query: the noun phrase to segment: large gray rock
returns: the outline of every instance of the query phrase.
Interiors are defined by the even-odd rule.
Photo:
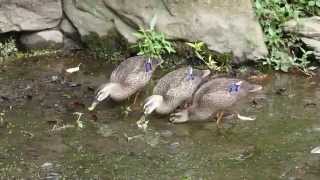
[[[74,40],[67,37],[64,37],[63,44],[63,50],[67,52],[75,50],[79,50],[83,48],[82,47],[81,44],[77,41]]]
[[[291,20],[285,23],[284,24],[283,26],[285,31],[288,32],[299,34],[300,36],[320,40],[320,17],[318,16],[314,16],[312,17],[306,18],[302,18],[298,20]]]
[[[267,55],[267,50],[263,40],[263,35],[260,27],[254,15],[251,0],[223,0],[225,1],[217,0],[154,0],[123,0],[119,1],[111,0],[82,0],[72,1],[64,0],[64,10],[66,14],[78,30],[82,37],[94,32],[100,36],[107,36],[111,34],[115,31],[125,37],[128,42],[135,42],[136,38],[131,34],[141,27],[147,27],[153,16],[157,14],[157,19],[156,30],[163,32],[171,39],[178,39],[188,41],[194,41],[199,40],[206,43],[210,49],[220,53],[231,52],[236,57],[235,62],[242,62],[248,59],[254,59]]]
[[[108,11],[105,7],[102,1],[98,0],[80,0],[74,1],[68,0],[64,0],[63,5],[64,11],[72,23],[77,29],[81,36],[83,37],[90,34],[91,33],[96,33],[100,36],[106,36],[111,28],[113,27],[113,25],[110,18],[108,22],[108,18],[104,17],[104,14],[108,13]]]
[[[0,0],[0,33],[3,33],[13,31],[33,31],[46,29],[56,27],[59,23],[62,16],[62,6],[60,0]]]
[[[61,21],[60,25],[60,29],[63,33],[64,35],[73,39],[77,39],[78,38],[78,34],[76,29],[74,27],[69,21],[69,20],[65,18]]]
[[[59,49],[63,47],[63,43],[64,39],[63,34],[58,30],[45,30],[43,31],[37,32],[24,34],[20,37],[20,41],[23,46],[29,49]]]
[[[315,58],[320,61],[320,41],[318,40],[307,38],[301,38],[301,39],[308,47],[314,51]]]
[[[63,49],[68,52],[68,51],[73,50],[77,50],[81,49],[81,44],[78,32],[77,31],[75,28],[67,18],[63,18],[59,26],[60,27],[60,31],[63,33],[64,37],[63,43],[64,43]]]
[[[314,16],[312,17],[306,18],[302,18],[298,20],[291,20],[283,24],[283,29],[287,32],[298,34],[301,38],[301,39],[308,47],[314,51],[314,56],[315,54],[316,59],[320,60],[320,17],[318,16]]]

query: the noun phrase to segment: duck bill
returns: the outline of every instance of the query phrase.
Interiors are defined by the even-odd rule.
[[[88,109],[89,111],[93,111],[95,108],[99,103],[99,101],[98,100],[94,100],[90,107]]]

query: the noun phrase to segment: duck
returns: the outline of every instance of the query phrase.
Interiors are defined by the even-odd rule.
[[[182,67],[168,73],[159,80],[154,88],[151,96],[147,98],[143,107],[144,109],[144,114],[146,115],[150,114],[154,111],[159,114],[168,114],[175,110],[175,109],[181,105],[187,100],[191,98],[193,94],[201,84],[208,78],[210,74],[210,70],[203,70],[195,69],[190,66],[188,67]]]
[[[216,123],[220,128],[223,115],[225,111],[232,111],[233,107],[239,101],[249,96],[253,93],[258,92],[262,90],[262,85],[253,84],[241,79],[233,78],[221,77],[219,78],[215,78],[208,81],[202,85],[200,87],[195,93],[190,106],[178,112],[171,114],[170,121],[173,123],[182,123],[192,121],[201,121],[210,120],[215,114],[217,119]]]
[[[150,58],[142,56],[136,56],[123,60],[113,71],[110,77],[109,82],[101,85],[96,91],[94,99],[91,105],[88,109],[90,111],[94,110],[97,105],[105,99],[110,98],[115,101],[121,101],[126,99],[147,85],[156,69],[162,62],[162,60],[157,58]]]

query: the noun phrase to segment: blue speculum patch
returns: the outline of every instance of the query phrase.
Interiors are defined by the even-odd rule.
[[[145,71],[148,72],[152,71],[152,65],[150,61],[149,61],[145,63]]]
[[[232,83],[229,87],[228,89],[229,93],[236,92],[238,92],[240,89],[240,84],[234,83]]]
[[[194,78],[193,74],[193,70],[191,66],[188,71],[187,78],[187,80],[193,80]]]

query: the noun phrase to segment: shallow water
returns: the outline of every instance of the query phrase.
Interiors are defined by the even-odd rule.
[[[1,67],[0,80],[0,179],[152,179],[220,179],[320,179],[320,155],[309,153],[313,148],[320,145],[320,115],[319,108],[320,92],[319,77],[309,78],[284,74],[273,74],[269,80],[262,82],[264,99],[255,106],[251,103],[241,105],[241,115],[256,116],[256,121],[243,121],[227,120],[223,129],[217,129],[215,122],[181,124],[177,125],[169,124],[167,116],[151,116],[148,130],[144,132],[136,127],[136,122],[142,114],[141,109],[144,98],[151,93],[152,87],[162,73],[155,74],[153,82],[138,96],[138,101],[133,105],[133,98],[121,103],[107,102],[100,104],[92,114],[86,110],[91,102],[94,89],[107,78],[114,66],[84,56],[74,56],[70,57],[45,57],[18,61]],[[81,62],[80,71],[73,74],[65,74],[64,69],[77,66]],[[79,128],[75,112],[83,113],[80,119],[84,127]]]

